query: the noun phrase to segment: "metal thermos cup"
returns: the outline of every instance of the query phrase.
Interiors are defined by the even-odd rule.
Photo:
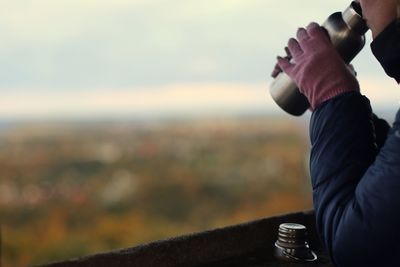
[[[362,17],[362,13],[360,5],[356,2],[352,2],[350,6],[342,12],[337,12],[330,15],[326,21],[322,25],[327,31],[333,44],[345,62],[348,63],[361,51],[365,44],[365,33],[367,32],[368,28]],[[270,86],[270,93],[275,102],[285,111],[292,115],[299,116],[303,114],[310,106],[306,97],[302,94],[300,92],[296,84],[288,75],[283,72],[281,72],[274,80]]]

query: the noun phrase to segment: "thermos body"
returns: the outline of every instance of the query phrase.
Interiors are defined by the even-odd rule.
[[[345,62],[348,63],[361,51],[365,44],[365,34],[368,28],[365,22],[362,18],[362,14],[361,9],[358,3],[352,2],[348,8],[342,12],[337,12],[330,15],[326,21],[322,25],[327,31],[334,46]],[[275,102],[285,111],[292,115],[299,116],[303,114],[309,107],[308,99],[302,94],[300,92],[296,84],[288,75],[283,72],[281,72],[270,85],[270,93]]]
[[[346,63],[350,63],[359,52],[361,51],[365,44],[365,34],[368,28],[365,22],[362,18],[361,13],[361,8],[359,8],[359,4],[354,2],[353,4],[342,13],[338,12],[331,15],[322,25],[327,31],[330,37],[331,41],[343,59]]]

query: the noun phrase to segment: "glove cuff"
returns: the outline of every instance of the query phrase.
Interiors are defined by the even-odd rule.
[[[313,91],[315,92],[312,102],[311,100],[310,102],[310,106],[312,111],[314,110],[320,105],[325,102],[342,94],[348,93],[351,92],[360,92],[360,88],[357,82],[357,86],[349,87],[341,87],[335,90],[327,90],[319,94],[318,90]]]

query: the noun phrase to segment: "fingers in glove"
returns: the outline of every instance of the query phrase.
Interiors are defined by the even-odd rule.
[[[272,78],[276,78],[281,71],[282,73],[282,71],[278,64],[277,63],[274,67],[273,72],[272,70],[271,76]]]
[[[308,32],[313,30],[316,29],[320,28],[320,25],[319,24],[315,22],[311,22],[306,28]]]
[[[322,27],[318,24],[314,22],[311,22],[306,28],[308,35],[314,37],[320,37],[325,40],[330,41],[330,39],[328,31],[324,28]]]
[[[293,38],[290,38],[288,42],[288,49],[290,54],[295,58],[302,54],[303,52],[297,40]]]
[[[285,73],[290,74],[292,69],[293,69],[294,65],[290,63],[289,59],[280,57],[278,55],[277,59],[279,67],[280,67]]]
[[[304,40],[308,39],[309,37],[307,32],[306,29],[302,28],[299,28],[297,32],[297,39],[300,43]]]
[[[279,67],[278,62],[274,67],[273,72],[272,70],[271,76],[272,78],[276,78],[278,75],[278,74],[282,72],[282,69]],[[290,52],[288,48],[288,47],[283,48],[285,49],[286,57],[283,57],[289,60],[289,62],[292,57]]]

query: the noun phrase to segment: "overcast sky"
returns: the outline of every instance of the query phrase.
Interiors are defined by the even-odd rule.
[[[296,31],[297,27],[306,25],[311,21],[323,22],[330,13],[343,10],[349,5],[349,1],[339,0],[332,1],[230,0],[97,0],[22,0],[0,1],[0,117],[113,116],[176,112],[230,112],[256,109],[262,112],[277,110],[268,93],[269,74],[275,63],[276,54],[281,54],[287,41]],[[397,105],[400,98],[395,83],[387,79],[370,52],[369,44],[372,38],[368,32],[366,46],[354,63],[364,90],[377,104]]]

